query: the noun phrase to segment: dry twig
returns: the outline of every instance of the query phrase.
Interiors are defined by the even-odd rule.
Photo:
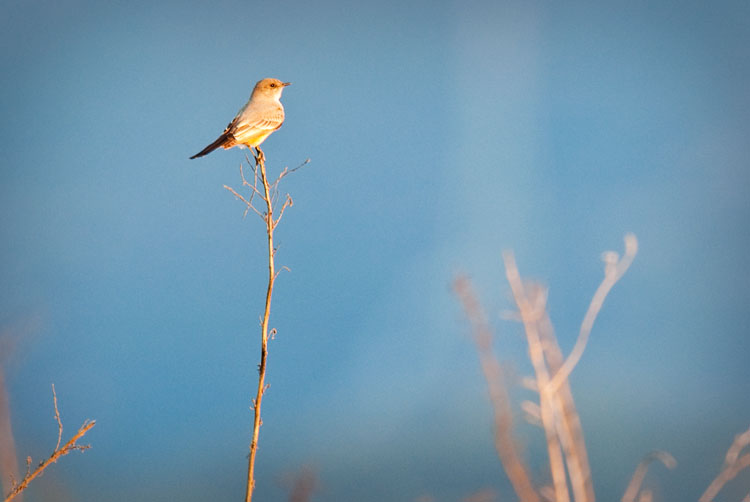
[[[480,363],[488,388],[493,411],[495,426],[495,447],[499,457],[515,491],[521,502],[539,502],[540,498],[534,489],[526,467],[517,448],[513,434],[513,422],[509,396],[498,360],[492,349],[492,335],[485,315],[468,279],[464,277],[458,277],[454,282],[454,291],[461,300],[466,314],[472,326],[473,336],[479,355]]]
[[[8,482],[13,486],[15,481],[19,476],[18,466],[16,460],[16,452],[14,439],[12,431],[10,409],[8,394],[5,385],[4,374],[2,366],[0,364],[0,486],[5,487]]]
[[[605,277],[595,294],[582,323],[578,339],[568,358],[564,360],[546,310],[547,290],[538,284],[526,283],[522,280],[512,253],[504,253],[506,275],[519,311],[519,315],[511,314],[513,318],[519,317],[523,323],[529,349],[529,354],[536,376],[533,382],[526,382],[525,387],[539,391],[539,407],[526,403],[524,408],[532,420],[540,420],[545,433],[553,485],[551,498],[557,502],[567,502],[570,498],[566,473],[566,466],[574,499],[578,502],[593,502],[595,498],[588,459],[580,421],[568,383],[568,377],[583,353],[594,322],[607,294],[630,266],[637,250],[637,240],[631,233],[625,236],[626,253],[621,261],[615,252],[605,253]]]
[[[514,299],[519,309],[524,326],[529,350],[529,354],[536,376],[537,385],[540,391],[540,416],[546,439],[549,463],[553,482],[554,498],[555,502],[568,502],[570,498],[565,475],[564,459],[561,450],[561,442],[557,432],[555,414],[549,394],[549,370],[545,361],[541,337],[537,326],[542,314],[539,310],[540,306],[539,302],[532,302],[528,296],[512,253],[507,252],[503,255],[506,271],[506,276],[511,288]]]
[[[274,231],[287,208],[293,205],[292,199],[287,193],[280,209],[275,213],[279,192],[278,187],[279,183],[284,177],[309,163],[309,159],[292,170],[285,168],[273,182],[269,182],[266,171],[264,154],[259,147],[254,155],[253,178],[252,184],[245,177],[242,164],[240,170],[243,186],[248,188],[251,193],[247,199],[227,185],[223,186],[246,205],[244,216],[251,209],[263,220],[266,226],[268,258],[268,279],[263,317],[261,319],[261,356],[258,368],[259,378],[255,397],[252,401],[254,413],[253,429],[248,462],[248,470],[245,501],[251,502],[255,484],[254,473],[260,427],[262,423],[261,416],[261,406],[263,395],[268,387],[265,383],[266,367],[269,338],[273,338],[275,333],[274,329],[269,330],[269,325],[272,295],[275,281],[278,276],[275,265]],[[260,197],[265,207],[261,210],[255,207],[253,199],[256,195]],[[262,187],[258,188],[259,179]]]
[[[570,354],[561,367],[555,374],[552,380],[549,384],[551,392],[555,392],[562,382],[566,380],[581,357],[586,346],[593,325],[607,295],[616,282],[622,277],[632,263],[638,248],[638,243],[634,234],[626,234],[625,239],[625,253],[621,260],[615,252],[608,252],[603,255],[605,263],[605,277],[595,293],[586,313],[580,329],[578,338]]]
[[[653,492],[650,490],[642,490],[639,496],[638,502],[653,502]]]
[[[54,406],[55,412],[55,418],[58,424],[58,440],[55,449],[49,458],[40,462],[33,472],[31,470],[31,457],[27,457],[27,469],[26,474],[19,484],[13,483],[13,487],[6,497],[4,502],[9,502],[26,489],[30,482],[42,474],[47,467],[56,462],[61,457],[75,451],[83,451],[90,448],[90,445],[79,445],[77,442],[97,423],[93,420],[86,420],[72,438],[60,448],[60,445],[63,429],[57,405],[57,399],[54,384],[52,385]]]
[[[738,473],[746,468],[750,467],[750,452],[740,456],[741,451],[750,443],[750,429],[743,433],[736,436],[726,455],[723,467],[721,471],[708,487],[699,500],[699,502],[709,502],[713,500],[726,483],[736,477]]]
[[[579,416],[577,411],[569,383],[566,379],[556,392],[549,394],[552,398],[557,419],[558,430],[565,455],[574,496],[577,501],[591,501],[595,500],[588,457]],[[544,354],[551,374],[557,372],[562,364],[563,360],[562,352],[557,342],[552,324],[545,310],[541,320],[539,331],[542,337]]]
[[[658,450],[650,453],[643,458],[638,465],[621,499],[621,502],[634,502],[638,495],[649,466],[654,460],[659,460],[670,470],[676,468],[676,461],[672,455],[667,452]],[[639,498],[639,501],[652,496],[651,491],[643,490]]]

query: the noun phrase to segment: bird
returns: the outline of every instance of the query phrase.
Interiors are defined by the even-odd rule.
[[[239,111],[220,136],[212,143],[189,159],[194,159],[208,154],[219,147],[226,149],[236,146],[254,148],[258,151],[259,158],[264,158],[259,146],[265,139],[282,126],[285,116],[283,106],[280,101],[283,90],[291,82],[283,82],[275,78],[266,78],[257,82],[248,101]]]

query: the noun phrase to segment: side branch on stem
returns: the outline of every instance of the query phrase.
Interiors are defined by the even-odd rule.
[[[673,456],[667,452],[658,450],[650,453],[641,460],[634,473],[621,499],[621,502],[635,502],[637,496],[640,490],[650,463],[656,460],[660,460],[668,469],[674,469],[677,463]]]
[[[24,490],[28,487],[29,483],[42,474],[47,467],[56,462],[61,457],[75,451],[83,451],[90,448],[90,445],[81,445],[77,442],[97,423],[93,420],[86,420],[71,439],[61,447],[60,445],[62,438],[63,428],[57,404],[57,397],[53,383],[52,387],[55,416],[58,426],[58,438],[56,446],[52,454],[46,459],[39,463],[32,473],[31,468],[32,458],[27,456],[27,471],[20,483],[16,484],[15,479],[13,482],[13,489],[6,495],[5,502],[11,501]]]
[[[621,260],[617,253],[612,251],[604,253],[603,258],[605,262],[605,277],[596,291],[583,320],[577,340],[570,354],[561,367],[555,374],[549,384],[550,392],[555,392],[568,377],[584,352],[594,322],[609,292],[615,284],[625,273],[632,263],[638,248],[638,243],[634,234],[625,234],[625,253]]]

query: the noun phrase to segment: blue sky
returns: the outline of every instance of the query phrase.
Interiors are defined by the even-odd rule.
[[[583,359],[571,377],[601,501],[620,497],[640,456],[655,448],[671,451],[680,463],[674,472],[656,469],[647,479],[661,501],[696,499],[712,479],[733,436],[750,426],[748,270],[750,64],[750,8],[746,2],[660,2],[546,4],[542,2],[384,2],[356,5],[339,2],[5,2],[0,9],[0,216],[0,321],[15,342],[0,357],[6,377],[19,458],[45,456],[56,441],[49,386],[54,381],[67,433],[87,417],[97,419],[86,454],[65,458],[30,489],[29,500],[230,500],[242,497],[251,417],[248,411],[259,351],[257,322],[265,289],[263,226],[221,187],[239,183],[240,150],[218,151],[197,161],[187,159],[217,137],[263,76],[294,82],[283,94],[287,122],[263,145],[271,173],[311,158],[311,164],[283,181],[295,202],[277,231],[277,263],[291,268],[278,280],[271,324],[280,332],[271,345],[257,476],[259,500],[285,500],[284,477],[306,464],[316,468],[322,484],[318,500],[412,500],[427,493],[444,502],[490,487],[507,499],[512,494],[492,448],[490,409],[472,345],[449,283],[458,272],[471,276],[497,329],[497,350],[518,375],[529,372],[519,325],[500,320],[499,312],[510,307],[500,252],[513,248],[522,273],[550,285],[550,312],[564,351],[570,350],[590,297],[602,276],[601,251],[621,250],[624,233],[637,234],[641,252],[602,310]],[[540,480],[544,480],[540,431],[525,426],[520,432]],[[738,500],[749,490],[746,477],[727,488]]]

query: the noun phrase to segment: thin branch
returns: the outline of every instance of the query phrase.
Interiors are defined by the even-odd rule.
[[[605,253],[605,278],[593,297],[581,326],[578,339],[568,358],[564,359],[554,334],[554,330],[546,309],[547,289],[539,285],[522,281],[512,253],[504,253],[506,274],[526,332],[530,358],[536,375],[535,382],[527,382],[526,387],[539,391],[539,403],[538,410],[530,403],[526,404],[526,410],[531,421],[540,420],[545,431],[554,490],[553,498],[556,502],[567,501],[569,497],[566,468],[575,502],[593,502],[595,498],[590,468],[581,425],[567,378],[582,356],[595,319],[609,291],[628,269],[637,251],[637,240],[631,233],[625,236],[625,255],[621,261],[615,252]],[[503,317],[518,318],[515,313],[506,313]]]
[[[579,416],[577,412],[569,382],[566,380],[555,393],[550,393],[555,414],[557,429],[563,448],[575,500],[579,502],[594,501],[595,497],[589,462]],[[547,289],[539,286],[527,288],[538,297],[542,314],[538,324],[538,328],[546,361],[551,374],[557,372],[563,363],[563,355],[554,333],[554,328],[546,310]]]
[[[75,451],[83,451],[90,448],[90,445],[81,445],[77,444],[78,440],[82,438],[95,424],[95,420],[86,420],[72,438],[60,448],[60,437],[62,433],[62,424],[57,406],[57,400],[53,384],[53,396],[55,411],[55,415],[58,426],[59,436],[57,445],[50,457],[40,463],[32,473],[31,468],[32,458],[27,456],[27,470],[26,474],[19,484],[14,484],[13,490],[5,497],[5,502],[9,502],[24,490],[26,489],[30,482],[42,474],[47,467],[56,462],[61,457]]]
[[[742,455],[734,464],[725,467],[707,489],[698,501],[701,502],[708,502],[714,499],[714,498],[727,482],[736,477],[738,473],[747,468],[750,467],[750,453]]]
[[[16,481],[20,476],[17,460],[15,444],[12,430],[9,398],[5,384],[3,367],[0,362],[0,486],[7,487],[6,483],[10,482],[11,487],[16,486]],[[2,339],[5,332],[0,335],[0,344],[4,341]]]
[[[545,362],[543,348],[537,322],[540,317],[539,307],[530,301],[518,270],[513,254],[506,251],[503,255],[506,271],[506,276],[523,321],[529,349],[529,356],[533,365],[540,394],[540,413],[547,444],[548,455],[554,490],[554,501],[559,502],[568,502],[570,497],[565,474],[565,467],[561,449],[561,443],[558,435],[553,404],[549,391],[549,371]]]
[[[653,502],[653,492],[650,490],[642,490],[640,494],[638,500],[638,502]]]
[[[725,465],[734,464],[737,460],[742,449],[744,449],[750,442],[750,429],[749,429],[743,433],[736,436],[725,457]]]
[[[274,222],[273,221],[274,227],[278,225],[286,209],[293,206],[293,201],[291,197],[287,193],[286,198],[286,199],[279,211],[278,216]]]
[[[736,436],[726,455],[724,465],[721,471],[708,487],[699,500],[699,502],[709,502],[713,500],[726,483],[736,477],[738,473],[750,466],[750,453],[738,456],[742,449],[750,443],[750,428],[749,430]]]
[[[495,448],[516,494],[522,502],[539,502],[540,498],[534,488],[513,436],[513,416],[510,404],[510,400],[498,360],[492,349],[492,336],[487,319],[468,279],[460,276],[454,282],[453,289],[463,304],[464,310],[472,326],[473,336],[480,359],[480,363],[488,388],[492,405],[495,425]]]
[[[243,186],[248,186],[251,190],[251,195],[249,200],[251,201],[256,194],[262,197],[262,193],[257,189],[258,177],[258,171],[257,167],[253,166],[252,171],[253,169],[253,182],[252,184],[247,181],[244,175],[244,168],[243,164],[240,164],[240,171],[243,183]]]
[[[278,185],[279,181],[286,176],[295,172],[305,166],[311,162],[311,161],[310,157],[294,168],[290,169],[289,168],[285,168],[274,183],[274,185]]]
[[[258,367],[258,381],[255,398],[251,400],[254,415],[252,437],[249,449],[247,481],[245,498],[246,502],[251,502],[255,484],[254,474],[260,428],[262,424],[261,413],[262,399],[268,387],[265,381],[268,350],[268,343],[276,333],[275,329],[269,329],[272,296],[275,281],[283,267],[277,272],[275,264],[274,230],[279,223],[286,209],[292,206],[292,198],[287,194],[284,202],[278,212],[278,216],[274,215],[276,202],[279,196],[278,186],[281,179],[292,172],[309,163],[309,159],[293,170],[285,168],[275,181],[270,182],[268,178],[265,163],[265,156],[260,148],[256,147],[253,153],[254,164],[246,154],[247,163],[252,166],[253,174],[252,184],[245,176],[243,164],[239,167],[243,186],[250,190],[250,197],[244,197],[227,185],[223,187],[246,205],[245,216],[251,209],[263,220],[266,227],[268,264],[268,280],[267,284],[264,311],[260,321],[261,331],[261,355]],[[265,206],[260,209],[255,206],[253,198],[257,195]],[[258,187],[259,180],[262,187]]]
[[[243,215],[243,219],[247,214],[250,209],[251,209],[263,219],[263,216],[254,206],[251,201],[252,201],[252,194],[250,200],[245,199],[243,196],[238,193],[232,188],[226,185],[222,186],[229,191],[237,198],[246,204],[245,212]]]
[[[244,218],[251,208],[264,222],[269,213],[273,213],[276,209],[277,202],[280,194],[278,190],[278,185],[283,178],[305,166],[310,162],[309,158],[293,169],[286,167],[283,170],[275,180],[271,182],[266,178],[264,182],[268,184],[268,190],[264,189],[263,193],[258,187],[259,176],[265,176],[265,171],[261,174],[260,163],[263,163],[263,170],[265,170],[265,155],[258,149],[259,153],[253,155],[255,166],[246,154],[245,158],[252,167],[253,173],[253,181],[251,184],[245,177],[243,164],[240,164],[240,170],[242,185],[250,189],[250,195],[247,199],[230,187],[224,184],[224,188],[231,192],[237,199],[242,201],[246,205],[246,209],[243,215]],[[285,210],[293,205],[293,201],[288,193],[275,221],[272,221],[274,227],[280,222]],[[254,206],[253,200],[256,195],[260,197],[266,205],[269,210],[262,212]],[[266,193],[267,191],[270,205],[266,199]]]
[[[536,403],[531,401],[526,400],[521,403],[521,408],[525,414],[525,418],[528,423],[542,427],[540,406]]]
[[[289,267],[283,266],[278,270],[276,272],[276,276],[275,274],[274,280],[276,280],[281,273],[281,272],[285,271],[288,272],[292,271],[288,268]]]
[[[256,159],[256,171],[260,170],[260,178],[264,188],[263,199],[266,204],[267,211],[265,216],[267,239],[269,276],[263,317],[261,323],[261,358],[258,370],[259,375],[256,396],[253,402],[254,417],[252,437],[248,462],[248,470],[246,494],[246,502],[251,502],[255,484],[254,473],[260,427],[262,423],[261,416],[261,407],[262,399],[266,389],[265,380],[269,336],[268,331],[272,294],[276,276],[275,271],[273,239],[273,209],[271,196],[269,192],[269,186],[262,152],[258,147]]]
[[[58,438],[55,450],[56,452],[59,448],[62,437],[63,431],[63,427],[58,409],[57,398],[54,383],[52,384],[53,400],[55,413],[55,417],[58,424]]]
[[[640,490],[649,466],[654,460],[659,460],[670,470],[675,468],[677,463],[673,456],[667,452],[658,450],[648,453],[640,462],[635,470],[630,482],[627,487],[621,499],[621,502],[634,502]],[[647,491],[642,492],[647,494]],[[644,495],[647,497],[650,495]]]
[[[607,295],[616,282],[622,277],[631,264],[637,252],[638,244],[635,234],[626,234],[625,239],[625,254],[620,260],[614,252],[605,253],[605,277],[595,293],[584,318],[580,329],[578,338],[570,354],[562,366],[555,374],[549,384],[549,389],[553,394],[568,377],[580,359],[586,346],[593,325]]]

